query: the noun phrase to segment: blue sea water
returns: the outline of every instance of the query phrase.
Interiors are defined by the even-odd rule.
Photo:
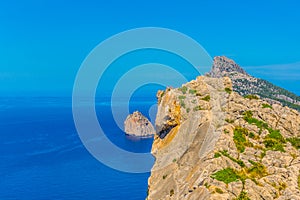
[[[84,199],[117,199],[138,200],[146,198],[147,188],[147,181],[150,173],[133,174],[116,171],[102,164],[89,154],[82,144],[77,134],[72,116],[71,98],[2,98],[0,101],[0,200],[13,199],[60,199],[69,200]],[[107,137],[113,142],[122,148],[136,152],[149,152],[151,148],[152,142],[152,138],[137,140],[126,137],[122,131],[111,122],[108,117],[102,125],[106,130]],[[143,103],[137,102],[134,107],[143,112],[147,112],[147,110],[154,102]],[[109,112],[108,104],[103,103],[97,105],[96,109],[106,112]]]

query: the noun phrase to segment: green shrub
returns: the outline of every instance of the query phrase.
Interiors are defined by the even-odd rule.
[[[226,118],[225,121],[228,123],[234,123],[234,120]]]
[[[210,101],[210,95],[208,95],[203,98],[201,99],[205,101]]]
[[[220,194],[221,194],[225,193],[219,188],[215,188],[215,191]]]
[[[284,148],[282,144],[283,143],[281,143],[274,139],[265,139],[264,142],[264,144],[268,151],[269,150],[278,151],[285,152]]]
[[[235,200],[250,200],[250,198],[248,197],[246,192],[244,191],[243,190]]]
[[[163,179],[166,179],[167,177],[167,175],[163,175]]]
[[[181,100],[185,99],[187,97],[183,95],[180,95],[178,98]]]
[[[186,112],[189,113],[190,112],[190,108],[186,108]]]
[[[261,129],[264,128],[266,129],[268,126],[268,124],[262,121],[255,118],[250,118],[252,119],[249,119],[248,123],[250,124],[254,124],[259,128]]]
[[[249,135],[250,138],[254,139],[255,138],[255,134],[252,132],[250,132]]]
[[[203,110],[199,104],[198,106],[194,107],[193,110],[194,111],[196,111]]]
[[[268,128],[268,124],[262,121],[255,118],[253,118],[253,114],[252,111],[246,111],[242,114],[244,115],[244,120],[248,122],[249,124],[253,124],[257,126],[259,129],[263,129],[263,128],[267,129]]]
[[[261,163],[257,162],[256,162],[249,160],[249,161],[252,165],[251,167],[247,169],[247,173],[249,174],[250,178],[261,178],[267,175],[268,175],[266,167]]]
[[[279,130],[274,130],[270,128],[268,128],[269,133],[266,137],[267,139],[270,138],[274,139],[282,143],[286,143],[286,141],[282,135],[281,134]]]
[[[222,151],[220,152],[223,156],[227,157],[234,162],[238,164],[242,167],[245,167],[245,165],[243,161],[241,160],[236,159],[231,156],[230,155],[227,150]]]
[[[300,138],[296,137],[292,137],[294,138],[288,138],[287,141],[291,143],[291,145],[297,149],[300,149]]]
[[[265,146],[267,149],[268,150],[278,151],[285,152],[284,147],[284,143],[285,145],[286,141],[282,135],[281,134],[279,130],[274,130],[270,128],[268,128],[269,134],[265,137],[264,142]]]
[[[207,189],[211,186],[206,182],[204,185]]]
[[[190,89],[189,92],[191,94],[196,94],[197,90]]]
[[[263,143],[267,149],[268,150],[279,151],[284,152],[284,148],[283,144],[286,143],[286,142],[283,136],[281,135],[279,130],[275,130],[269,127],[268,124],[263,121],[253,118],[253,114],[251,111],[247,111],[243,113],[244,117],[244,120],[248,122],[249,124],[253,124],[257,126],[260,130],[260,134],[262,131],[262,129],[267,129],[269,133],[265,138]]]
[[[218,152],[214,154],[214,158],[217,158],[221,157],[221,154]]]
[[[252,118],[253,116],[253,114],[251,110],[247,110],[249,111],[245,111],[244,114],[243,112],[244,118],[246,117],[247,118]]]
[[[241,167],[245,167],[245,165],[243,161],[241,160],[236,160],[236,163],[240,165]]]
[[[236,127],[234,130],[234,134],[233,139],[237,149],[240,153],[243,153],[245,151],[245,147],[250,145],[249,144],[249,143],[246,138],[246,135],[248,135],[248,130],[244,128],[240,127]]]
[[[180,99],[180,106],[184,108],[186,108],[186,103],[185,105],[184,99],[186,99],[186,96],[182,95],[180,95],[181,96],[178,96],[179,101]]]
[[[287,188],[287,187],[286,183],[282,182],[279,182],[278,185],[278,190],[281,191]]]
[[[184,108],[186,107],[186,106],[183,99],[180,99],[180,106]]]
[[[258,96],[251,94],[247,95],[246,95],[243,97],[251,100],[254,99],[258,100],[256,99],[259,99]]]
[[[272,106],[268,104],[262,104],[262,108],[268,108],[272,109]]]
[[[265,157],[266,153],[266,149],[264,149],[261,153],[260,158],[263,159]]]
[[[225,90],[226,93],[231,94],[232,92],[232,90],[230,88],[226,87]]]
[[[178,90],[182,92],[184,94],[186,94],[188,88],[185,86],[182,87],[178,89]]]
[[[221,181],[227,184],[233,182],[238,181],[239,179],[239,177],[237,173],[231,168],[228,168],[218,171],[211,176],[211,178]]]

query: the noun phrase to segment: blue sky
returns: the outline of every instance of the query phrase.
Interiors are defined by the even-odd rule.
[[[13,1],[1,1],[0,6],[0,89],[1,95],[48,95],[52,96],[59,95],[70,96],[76,74],[83,60],[94,47],[102,41],[115,34],[132,28],[152,26],[170,28],[186,34],[198,41],[208,52],[212,56],[225,55],[233,59],[252,74],[272,81],[277,84],[300,94],[300,71],[299,67],[300,57],[300,14],[299,10],[300,2],[296,0],[279,1],[275,0],[269,1],[240,1],[236,0],[222,1],[160,1],[156,0],[150,1],[61,1],[48,0],[42,1]]]

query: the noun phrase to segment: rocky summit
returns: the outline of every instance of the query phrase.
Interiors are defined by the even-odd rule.
[[[209,73],[210,76],[213,77],[218,78],[227,76],[231,74],[231,73],[235,74],[238,73],[242,75],[249,76],[250,76],[247,72],[232,60],[224,56],[218,56],[214,58],[212,69]]]
[[[243,96],[256,94],[266,101],[271,104],[275,103],[276,104],[280,104],[284,106],[288,106],[299,111],[300,111],[300,97],[284,89],[274,85],[267,81],[262,79],[256,78],[248,74],[242,67],[237,64],[232,60],[224,56],[218,56],[214,58],[212,70],[206,75],[214,78],[227,77],[231,78],[233,85],[233,90],[237,92]]]
[[[128,115],[124,123],[125,131],[126,134],[129,135],[141,137],[149,137],[154,135],[155,134],[155,130],[153,126],[149,120],[139,112],[137,111],[133,112],[135,113]]]
[[[168,88],[157,93],[158,103],[158,111],[156,121],[157,133],[154,138],[152,153],[156,159],[148,183],[148,200],[172,199],[176,200],[187,199],[194,200],[219,199],[260,199],[269,200],[300,199],[300,177],[299,173],[300,167],[300,115],[298,111],[274,102],[272,105],[267,101],[256,96],[242,96],[234,90],[231,79],[222,75],[220,79],[206,76],[202,76],[175,89]],[[236,64],[230,61],[229,65],[238,69]],[[239,69],[241,76],[250,76]],[[227,62],[224,57],[215,62]],[[224,63],[223,67],[228,68]]]

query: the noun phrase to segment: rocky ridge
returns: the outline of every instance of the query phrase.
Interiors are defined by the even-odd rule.
[[[149,137],[154,135],[155,134],[155,130],[153,126],[149,120],[138,111],[136,111],[132,114],[128,115],[124,123],[125,131],[126,134],[129,135],[141,137]]]
[[[288,106],[299,111],[300,111],[300,97],[284,89],[274,85],[267,81],[262,79],[256,78],[250,75],[241,67],[232,60],[224,56],[215,56],[212,70],[206,75],[215,78],[226,77],[230,77],[232,81],[233,85],[233,90],[237,92],[242,96],[255,94],[259,96],[263,99],[267,101],[271,104],[280,104],[284,106]]]
[[[155,135],[152,152],[156,159],[148,183],[148,194],[147,199],[151,200],[168,199],[261,199],[300,199],[300,178],[299,174],[300,164],[300,115],[297,111],[275,103],[271,105],[265,100],[257,98],[246,98],[233,91],[232,83],[229,78],[214,78],[201,76],[179,88],[174,89],[168,88],[157,93],[158,101],[158,111],[156,121],[157,134]]]

